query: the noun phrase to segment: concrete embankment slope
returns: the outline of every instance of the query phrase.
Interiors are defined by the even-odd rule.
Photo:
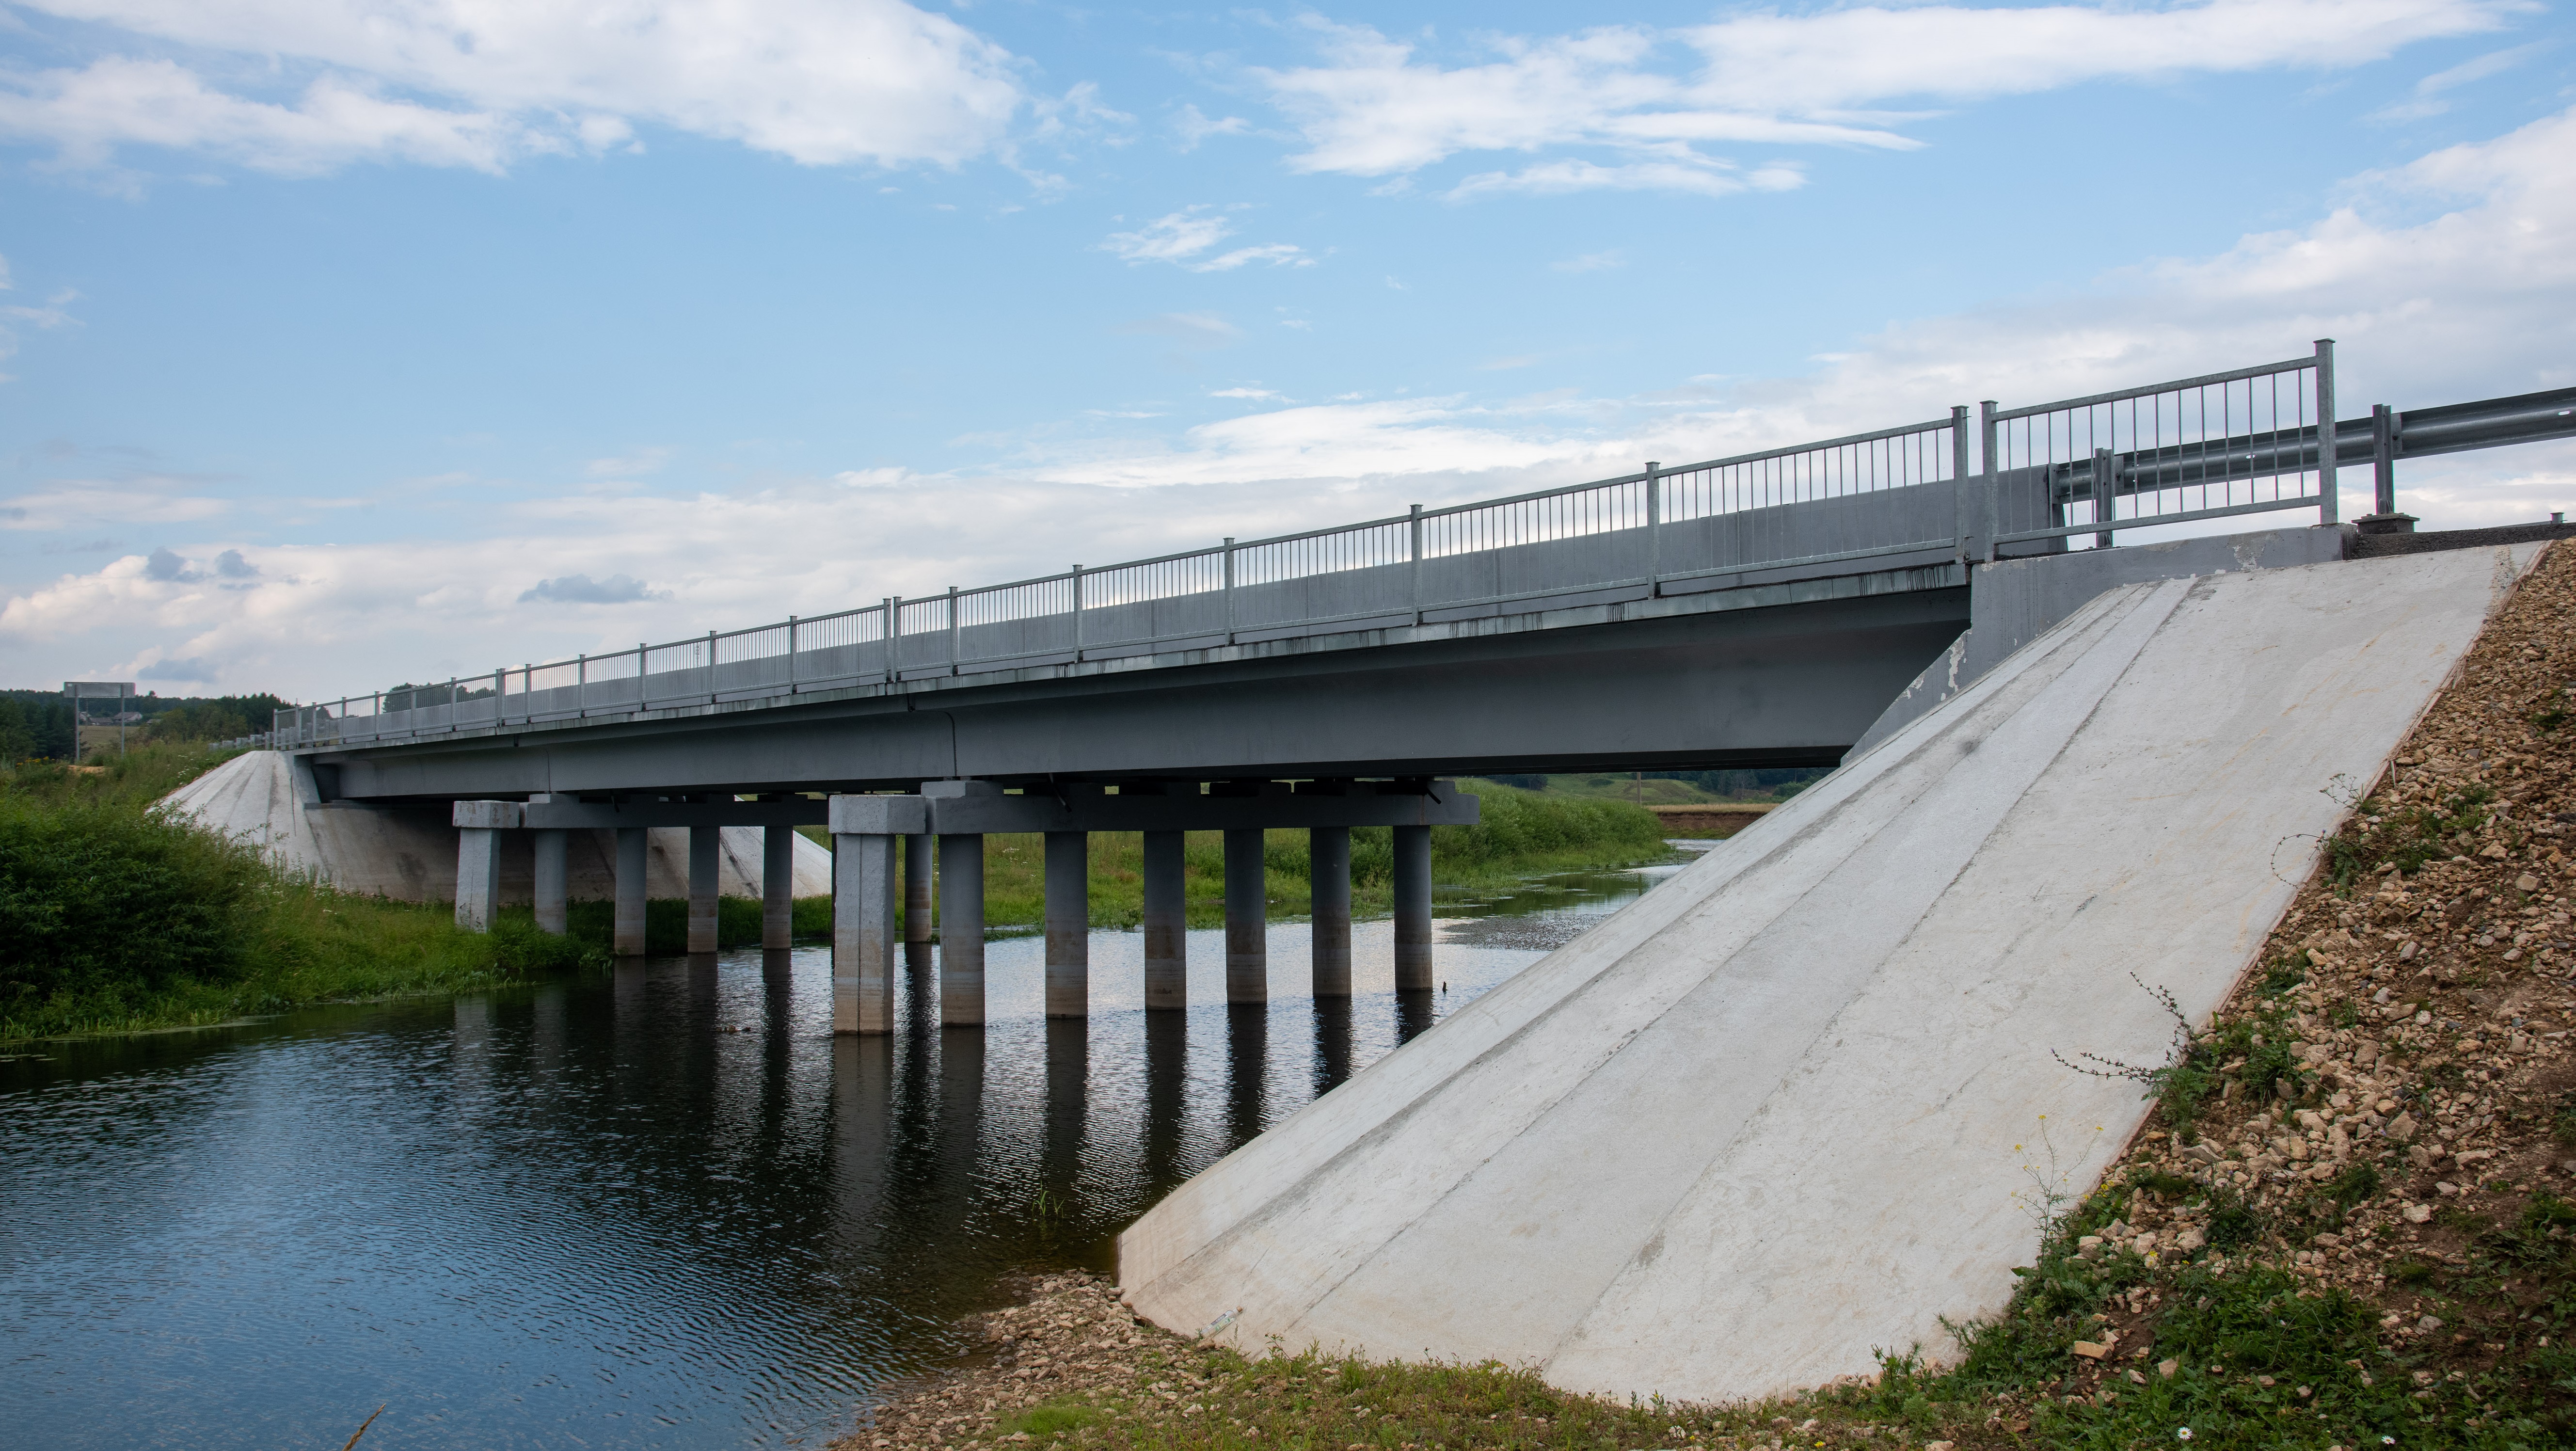
[[[309,785],[300,788],[292,760],[280,751],[252,751],[227,762],[165,798],[166,807],[221,835],[248,841],[289,872],[328,883],[339,890],[420,902],[454,900],[458,839],[447,808],[379,808],[315,803]],[[567,844],[567,888],[575,901],[614,897],[613,832],[571,832]],[[759,828],[725,828],[719,858],[719,894],[755,898],[762,894],[762,834]],[[658,899],[687,897],[687,831],[656,828],[649,837],[647,895]],[[524,832],[503,833],[502,902],[523,904],[533,900],[533,851]],[[802,836],[796,844],[796,896],[822,896],[830,892],[830,852]]]
[[[2205,1021],[2263,941],[2341,810],[2336,794],[2369,781],[2534,553],[2528,547],[2261,571],[2124,587],[2096,599],[1970,686],[1624,910],[1181,1187],[1120,1238],[1120,1280],[1133,1306],[1164,1327],[1194,1332],[1232,1313],[1225,1341],[1530,1363],[1568,1389],[1701,1400],[1779,1393],[1876,1368],[1873,1348],[1949,1350],[1943,1325],[2000,1310],[2036,1244],[2033,1175],[2088,1189],[2143,1115],[2137,1085],[2071,1073],[2051,1051],[2160,1062],[2174,1026],[2132,974]]]

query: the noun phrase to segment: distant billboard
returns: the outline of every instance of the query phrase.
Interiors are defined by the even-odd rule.
[[[137,697],[134,682],[71,681],[66,683],[63,691],[72,708],[76,756],[82,758],[112,746],[120,755],[125,751],[127,727],[140,724],[144,717],[129,704]]]

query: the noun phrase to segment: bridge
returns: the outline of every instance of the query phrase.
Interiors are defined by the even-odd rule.
[[[2339,420],[2330,340],[2308,355],[2198,377],[2035,405],[1955,407],[1944,418],[1498,499],[942,594],[342,698],[282,712],[258,743],[286,751],[308,807],[448,806],[458,833],[458,919],[484,926],[498,901],[503,846],[526,834],[540,925],[562,928],[566,832],[615,830],[618,952],[642,952],[646,830],[690,828],[691,951],[713,950],[718,831],[764,828],[767,946],[784,948],[796,826],[828,826],[834,838],[836,1024],[855,1033],[890,1029],[896,903],[912,946],[928,942],[932,858],[944,876],[942,1020],[981,1022],[981,834],[997,830],[1047,834],[1049,1014],[1082,1013],[1085,833],[1144,832],[1148,1006],[1179,1007],[1181,832],[1225,830],[1229,1000],[1263,1000],[1261,831],[1291,825],[1315,832],[1315,991],[1348,994],[1348,830],[1393,827],[1398,991],[1431,988],[1429,828],[1474,820],[1475,801],[1438,778],[1447,774],[1831,764],[1924,688],[1924,673],[1979,625],[1988,653],[2030,637],[2114,583],[2233,567],[2212,555],[2113,547],[2123,531],[2301,509],[2336,527],[2338,469],[2372,466],[2378,506],[2361,531],[2411,528],[2393,505],[2398,460],[2576,434],[2576,389]],[[2269,565],[2343,558],[2354,526],[2266,534]]]

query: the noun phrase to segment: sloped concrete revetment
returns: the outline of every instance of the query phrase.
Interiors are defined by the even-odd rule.
[[[1182,1186],[1120,1238],[1120,1281],[1133,1307],[1162,1326],[1192,1333],[1234,1312],[1223,1341],[1530,1364],[1571,1390],[1709,1400],[1780,1393],[1875,1369],[1874,1348],[1953,1350],[1943,1325],[1998,1311],[2037,1244],[2035,1174],[2076,1193],[2089,1188],[2144,1115],[2137,1085],[2072,1073],[2051,1052],[2161,1062],[2174,1025],[2134,976],[2204,1022],[2259,948],[2355,790],[2371,781],[2535,551],[2523,546],[2132,584],[2101,596],[1956,695],[1622,911]]]
[[[163,805],[220,834],[249,841],[289,872],[328,883],[338,890],[416,902],[453,901],[457,868],[457,837],[447,806],[413,809],[307,804],[298,789],[291,760],[280,751],[250,751],[170,794]],[[613,832],[572,832],[567,843],[567,888],[574,901],[614,898]],[[759,898],[762,893],[762,830],[732,826],[723,831],[718,877],[720,895]],[[655,828],[649,836],[647,896],[674,900],[687,897],[687,830]],[[501,902],[524,905],[533,899],[533,858],[527,832],[503,832]],[[830,851],[800,835],[796,845],[795,896],[825,896],[830,894]]]

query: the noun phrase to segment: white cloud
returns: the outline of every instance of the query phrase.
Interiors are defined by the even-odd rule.
[[[1623,250],[1614,248],[1598,252],[1580,255],[1551,264],[1554,270],[1575,273],[1614,269],[1624,266],[1626,261]]]
[[[15,324],[50,330],[70,325],[75,321],[67,311],[68,305],[79,297],[72,289],[59,289],[41,305],[10,304],[0,305],[0,361],[15,355],[19,344]],[[6,258],[0,256],[0,293],[14,291],[13,277]],[[0,374],[0,383],[12,381],[9,375]],[[5,522],[5,513],[0,513],[0,522]]]
[[[1219,315],[1201,312],[1161,314],[1121,324],[1116,330],[1122,333],[1166,337],[1188,346],[1206,348],[1226,346],[1242,338],[1242,330]]]
[[[168,534],[163,565],[142,553],[22,591],[0,604],[0,636],[33,673],[87,676],[108,660],[171,664],[231,686],[320,695],[692,634],[1059,569],[1065,559],[1116,561],[1451,502],[1629,472],[1646,458],[1683,462],[1920,418],[1987,396],[2024,404],[2290,355],[2321,335],[2340,339],[2347,417],[2378,401],[2420,407],[2576,382],[2576,113],[2570,110],[2485,142],[2452,147],[2350,183],[2351,204],[2300,228],[2249,236],[2217,255],[2139,264],[2065,296],[1913,321],[1855,342],[1809,377],[1687,379],[1663,397],[1355,400],[1271,408],[1161,436],[1032,445],[1006,469],[976,476],[877,469],[730,493],[581,492],[506,505],[453,539],[418,530],[378,544],[267,546]],[[2453,456],[2400,467],[2400,504],[2438,528],[2504,522],[2576,507],[2576,442]],[[608,608],[520,600],[535,580],[586,581],[615,594],[620,576],[648,596]],[[1163,336],[1231,340],[1234,327],[1212,314],[1174,314],[1133,325]],[[131,508],[169,508],[190,497],[176,486],[124,485]],[[2367,470],[2346,471],[2346,517],[2366,509]],[[49,491],[90,501],[62,518],[94,516],[103,487]],[[226,576],[224,548],[256,573]]]
[[[1214,257],[1199,257],[1235,233],[1234,226],[1211,207],[1202,203],[1158,218],[1131,232],[1112,233],[1100,247],[1133,265],[1165,261],[1198,272],[1229,271],[1253,262],[1300,266],[1314,265],[1295,244],[1269,244],[1238,248]]]
[[[208,152],[256,169],[289,175],[318,175],[359,160],[403,161],[495,171],[535,139],[509,118],[486,112],[455,112],[384,99],[337,77],[317,78],[293,106],[251,101],[210,89],[200,77],[170,61],[107,57],[81,70],[47,70],[0,89],[0,135],[52,142],[67,167],[105,167],[122,145],[149,145]]]
[[[32,492],[0,499],[0,528],[35,531],[75,528],[85,524],[192,523],[226,514],[232,506],[221,498],[176,492],[187,481],[144,478],[117,482],[62,481]]]
[[[1209,136],[1246,134],[1251,127],[1243,117],[1229,116],[1215,120],[1210,119],[1194,104],[1185,103],[1173,117],[1173,129],[1180,138],[1179,150],[1186,152],[1193,150]]]
[[[1751,190],[1782,191],[1804,185],[1804,173],[1793,167],[1774,164],[1743,175],[1731,164],[1687,153],[1670,159],[1626,162],[1605,167],[1582,159],[1566,159],[1532,165],[1516,173],[1490,172],[1468,176],[1446,194],[1446,200],[1461,201],[1494,194],[1555,195],[1588,190],[1660,190],[1690,192],[1715,197]]]
[[[1775,164],[1738,179],[1732,165],[1696,152],[1699,143],[1917,148],[1888,105],[1939,103],[2198,72],[2350,66],[2381,58],[2412,41],[2491,30],[2534,7],[2520,0],[2205,0],[2156,6],[1860,7],[1799,14],[1756,12],[1672,31],[1613,25],[1564,36],[1493,38],[1487,63],[1449,66],[1418,60],[1415,47],[1370,29],[1309,18],[1323,64],[1253,73],[1297,124],[1307,148],[1290,161],[1299,171],[1399,177],[1458,154],[1584,146],[1650,154],[1605,165],[1578,161],[1480,173],[1449,194],[1454,199],[1507,192],[1546,193],[1600,187],[1649,187],[1712,195],[1797,185],[1796,173]]]
[[[667,464],[673,451],[668,446],[652,446],[639,449],[628,455],[607,457],[591,460],[585,466],[585,473],[594,478],[630,477],[659,471]]]
[[[1235,387],[1210,392],[1209,397],[1243,400],[1267,400],[1281,397],[1277,391],[1252,387]]]
[[[2411,101],[2393,103],[2372,113],[2370,119],[2392,121],[2424,118],[2447,113],[2451,104],[2442,95],[2455,88],[2508,70],[2545,48],[2545,42],[2494,51],[2422,78],[2413,88]]]
[[[367,159],[495,169],[526,153],[626,145],[640,123],[733,141],[808,164],[953,164],[998,148],[1024,98],[1007,52],[952,20],[894,0],[228,0],[28,0],[28,7],[121,30],[161,51],[173,43],[205,52],[182,62],[106,54],[82,69],[21,73],[0,82],[0,132],[59,145],[68,164],[97,166],[116,148],[140,144],[203,152],[283,174],[311,174]],[[301,95],[291,103],[232,93],[207,77],[232,76],[254,91],[285,76]],[[1080,87],[1054,110],[1107,118]]]

